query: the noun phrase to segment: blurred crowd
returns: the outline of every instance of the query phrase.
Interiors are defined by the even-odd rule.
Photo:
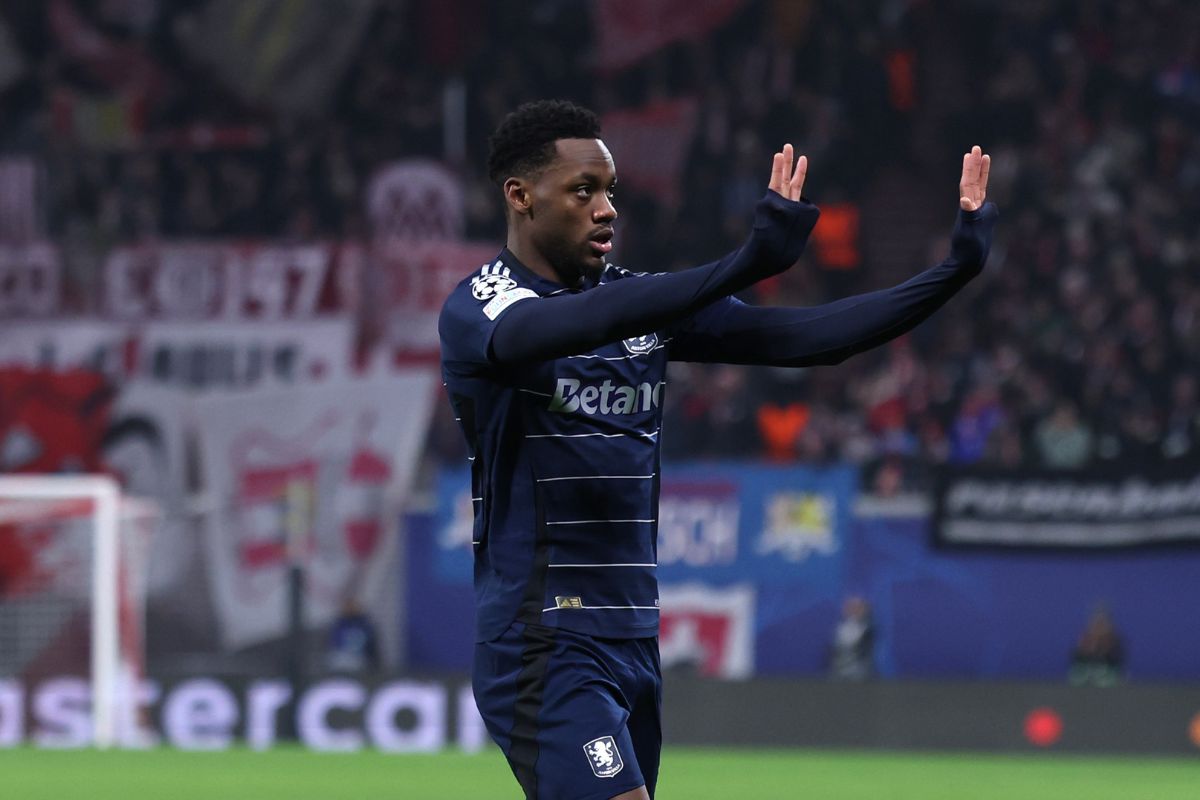
[[[811,303],[891,284],[942,258],[953,208],[955,156],[978,141],[994,156],[989,195],[1002,209],[998,239],[984,276],[909,337],[835,368],[796,372],[679,366],[670,387],[678,422],[664,441],[673,454],[847,460],[869,464],[873,489],[886,494],[922,484],[929,464],[990,464],[1021,468],[1071,469],[1115,463],[1127,466],[1194,457],[1200,449],[1200,402],[1194,365],[1200,361],[1200,232],[1192,222],[1200,200],[1200,7],[1178,3],[1086,2],[971,5],[934,3],[852,4],[814,16],[809,36],[824,46],[790,72],[801,144],[812,156],[810,196],[820,205],[861,215],[860,260],[831,258],[819,235],[811,257],[762,300]],[[754,97],[761,80],[740,83],[731,115],[750,131],[780,136],[767,122],[778,114]],[[732,62],[750,64],[773,57],[767,29]],[[736,151],[718,169],[722,175],[739,175]],[[920,211],[880,208],[886,204],[928,207],[923,227]],[[758,134],[753,151],[768,152],[772,140]],[[925,251],[908,246],[919,230]]]
[[[640,270],[674,269],[714,259],[743,239],[753,203],[764,191],[770,152],[792,140],[811,162],[806,194],[824,210],[816,236],[799,267],[747,295],[754,303],[815,304],[898,282],[943,258],[955,211],[960,155],[977,142],[994,158],[989,193],[1003,215],[986,273],[921,328],[891,345],[833,368],[786,370],[676,364],[670,373],[665,447],[669,457],[847,460],[868,465],[874,489],[885,494],[921,486],[928,464],[981,464],[1058,469],[1190,458],[1200,452],[1200,271],[1200,4],[1160,0],[1028,0],[1006,4],[944,0],[734,1],[715,28],[612,70],[597,66],[604,3],[519,0],[380,3],[373,8],[353,56],[321,109],[301,114],[223,86],[178,44],[207,4],[199,0],[56,0],[47,4],[6,4],[1,15],[26,67],[1,93],[0,143],[6,151],[34,150],[46,164],[48,190],[40,224],[67,248],[155,237],[265,236],[298,239],[368,236],[363,196],[374,169],[392,159],[425,156],[446,163],[464,182],[466,236],[501,243],[504,225],[499,196],[484,175],[487,135],[501,116],[525,99],[568,96],[605,113],[685,96],[697,102],[693,140],[662,145],[686,150],[676,203],[618,185],[618,263]],[[64,17],[119,44],[129,64],[99,72],[84,56],[63,56]],[[113,136],[136,136],[139,147],[101,146],[87,140],[99,120],[118,120]],[[433,447],[450,461],[462,454],[451,420],[441,419]],[[100,96],[109,104],[89,118],[85,101]]]

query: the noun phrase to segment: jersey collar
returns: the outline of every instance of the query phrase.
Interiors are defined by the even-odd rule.
[[[538,294],[543,296],[574,291],[583,291],[594,287],[598,283],[586,278],[582,289],[576,290],[571,289],[558,282],[545,278],[527,267],[505,246],[501,252],[499,258],[513,272],[519,275],[524,283],[532,287]]]

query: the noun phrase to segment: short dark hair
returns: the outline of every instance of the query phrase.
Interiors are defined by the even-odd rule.
[[[600,136],[600,120],[594,112],[570,102],[561,100],[542,100],[524,104],[505,116],[489,139],[488,174],[490,180],[499,185],[513,175],[529,175],[547,166],[555,158],[554,142],[559,139],[577,138],[594,139]]]

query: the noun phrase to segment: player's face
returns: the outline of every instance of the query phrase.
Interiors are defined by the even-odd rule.
[[[616,177],[614,161],[603,141],[595,139],[562,139],[555,143],[558,156],[532,185],[533,200],[529,222],[532,243],[557,273],[562,283],[573,287],[583,275],[596,276],[603,268],[606,254],[612,249],[613,223],[617,216],[612,200]]]

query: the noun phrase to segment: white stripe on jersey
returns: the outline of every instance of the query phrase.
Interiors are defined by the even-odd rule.
[[[518,391],[544,397],[553,397],[554,395],[548,393],[544,393],[540,392],[530,389],[523,388],[519,388]]]
[[[665,275],[665,272],[654,273],[644,272],[635,272],[619,266],[615,264],[607,263],[605,272],[610,269],[627,276],[640,277]],[[602,277],[604,276],[602,272]]]
[[[635,434],[625,433],[616,433],[612,434],[598,433],[570,434],[526,434],[524,438],[528,439],[547,438],[581,438],[598,436],[608,438],[631,436],[643,437],[652,439],[658,435],[659,431],[649,433],[639,433]]]
[[[641,480],[654,478],[655,474],[649,475],[600,475],[578,476],[553,477],[537,479],[536,482],[545,482],[575,480],[614,479],[636,479]]]
[[[641,357],[657,350],[665,347],[666,342],[670,342],[672,339],[668,339],[645,353],[633,354],[622,356],[608,357],[592,354],[585,354],[568,356],[569,359],[600,359],[608,361],[613,361],[628,360],[634,358]]]
[[[628,361],[631,359],[640,359],[644,355],[648,355],[656,350],[660,350],[666,347],[666,344],[661,344],[656,347],[651,348],[644,353],[631,353],[628,355],[569,355],[567,359],[603,359],[606,361]],[[666,340],[670,342],[671,338]]]
[[[628,523],[655,523],[656,519],[625,519],[603,520],[594,520],[573,520],[546,522],[546,526],[553,525],[595,524]]]
[[[657,563],[615,563],[611,564],[547,564],[548,568],[583,568],[606,567],[646,567],[657,568]]]

